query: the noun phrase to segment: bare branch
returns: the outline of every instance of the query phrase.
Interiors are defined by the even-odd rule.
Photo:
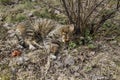
[[[63,4],[63,6],[65,9],[67,16],[70,21],[70,23],[74,24],[74,21],[73,21],[71,16],[66,5],[66,4],[65,0],[62,0]]]
[[[117,0],[117,5],[116,9],[119,9],[120,7],[120,0]]]
[[[96,22],[94,21],[99,17],[101,17],[106,8],[107,4],[109,4],[111,0],[109,0],[106,4],[106,5],[101,7],[102,9],[97,13],[99,14],[96,14],[96,17],[95,15],[93,19],[92,22]]]
[[[80,3],[81,5],[80,0],[77,0],[78,4],[77,3],[78,9],[77,13],[78,17],[76,24],[77,24],[76,29],[77,29],[76,32],[79,33],[80,33],[81,29],[80,31],[80,21],[81,23],[80,16]]]
[[[91,13],[87,13],[89,14],[86,16],[85,22],[85,24],[88,18],[89,18],[96,8],[100,6],[104,1],[105,0],[100,1],[102,2],[98,2],[100,3],[95,6],[94,7],[90,12]]]
[[[102,16],[101,20],[100,21],[95,28],[94,33],[95,34],[98,30],[105,22],[105,21],[114,17],[113,15],[116,13],[117,9],[112,12]]]

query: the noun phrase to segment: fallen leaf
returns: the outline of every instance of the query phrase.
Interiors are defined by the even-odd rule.
[[[21,54],[22,53],[18,50],[14,50],[11,54],[12,57],[20,56]]]

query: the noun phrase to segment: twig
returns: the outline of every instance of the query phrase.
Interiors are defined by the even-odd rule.
[[[99,17],[101,17],[103,13],[106,8],[106,6],[101,7],[103,8],[97,13],[99,14],[96,14],[96,15],[91,22],[92,23],[96,22],[97,23],[95,20]],[[94,31],[94,25],[90,26],[92,31],[89,31],[92,32],[91,34],[95,33],[93,31]],[[111,0],[110,0],[105,4],[109,4]]]
[[[85,19],[85,24],[87,20],[91,15],[97,7],[101,5],[104,1],[105,0],[100,1],[102,2],[98,2],[100,3],[96,5],[90,12],[90,14],[89,12]]]
[[[50,69],[51,59],[50,61],[50,56],[48,56],[47,63],[45,66],[45,72],[44,70],[45,74],[44,72],[44,78],[45,78],[47,74],[49,69]]]
[[[78,0],[78,6],[77,4],[78,8],[77,16],[78,14],[77,26],[76,25],[77,29],[76,31],[81,32],[80,28],[81,30],[80,25],[80,21],[81,23],[80,17],[81,19],[80,14],[80,4],[81,4],[80,0]]]
[[[117,1],[117,5],[116,9],[119,9],[120,7],[120,0],[117,0],[118,2]]]
[[[98,30],[104,23],[105,21],[109,19],[115,17],[113,15],[116,13],[117,9],[112,12],[108,14],[104,15],[103,15],[100,21],[95,28],[93,35],[94,34],[98,31]]]
[[[71,15],[70,15],[67,7],[66,4],[65,0],[62,0],[63,4],[63,6],[65,9],[67,16],[70,21],[71,24],[74,24],[74,21],[72,19]]]

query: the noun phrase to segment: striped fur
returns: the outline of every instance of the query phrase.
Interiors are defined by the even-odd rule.
[[[16,33],[19,37],[20,38],[22,39],[20,40],[24,40],[22,41],[29,45],[29,50],[31,45],[32,47],[37,44],[38,47],[39,43],[38,45],[37,41],[41,41],[41,37],[43,40],[43,42],[46,48],[46,49],[50,49],[53,48],[51,49],[56,50],[56,48],[52,47],[51,48],[52,43],[57,44],[56,42],[64,42],[64,43],[70,40],[70,37],[72,37],[72,34],[74,29],[73,25],[62,25],[57,22],[50,19],[45,19],[39,18],[41,19],[35,20],[35,24],[34,22],[33,26],[26,26],[26,24],[21,23],[17,25],[16,32]],[[50,52],[50,50],[47,51]],[[56,51],[51,51],[54,52]]]

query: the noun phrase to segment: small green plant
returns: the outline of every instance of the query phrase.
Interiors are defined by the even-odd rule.
[[[88,48],[92,50],[93,50],[97,47],[93,44],[88,44]]]
[[[93,36],[91,35],[89,30],[87,28],[84,34],[85,34],[85,36],[80,38],[79,43],[79,45],[82,45],[91,44],[93,40]]]
[[[88,72],[92,70],[93,69],[91,65],[86,65],[83,70],[86,72]]]
[[[78,45],[76,43],[71,41],[69,44],[69,48],[72,49],[76,47]]]
[[[17,14],[15,20],[19,22],[20,22],[27,19],[27,17],[23,14]]]
[[[88,66],[86,70],[87,72],[92,70],[92,67],[90,66]]]
[[[90,30],[86,29],[85,33],[84,42],[84,43],[88,44],[92,43],[93,38],[90,33]]]
[[[109,20],[107,21],[103,24],[103,28],[107,29],[113,27],[117,26],[114,24]]]

